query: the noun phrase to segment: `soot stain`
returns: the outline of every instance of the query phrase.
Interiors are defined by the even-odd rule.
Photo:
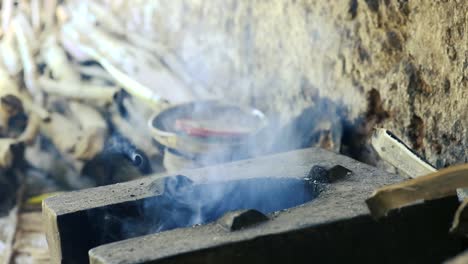
[[[411,140],[413,143],[413,147],[416,149],[421,149],[423,146],[423,141],[425,134],[425,128],[423,120],[418,116],[414,114],[413,114],[410,122],[408,135]]]
[[[358,5],[358,1],[356,0],[350,0],[349,5],[348,13],[350,14],[350,18],[353,19],[356,17],[357,13]]]
[[[373,12],[378,12],[380,3],[379,4],[379,0],[365,0],[366,3],[369,9]]]

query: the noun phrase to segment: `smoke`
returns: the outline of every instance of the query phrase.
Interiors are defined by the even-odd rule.
[[[161,195],[146,200],[137,204],[130,204],[91,212],[88,216],[93,224],[94,233],[102,235],[98,238],[99,245],[133,237],[185,227],[213,222],[228,212],[237,210],[254,209],[267,214],[300,205],[312,200],[318,195],[318,191],[313,182],[308,179],[280,178],[257,178],[200,184],[195,183],[185,176],[178,175],[166,178],[161,182],[164,190]],[[227,175],[217,175],[222,177]]]
[[[259,178],[244,180],[236,180],[236,175],[232,175],[222,164],[207,170],[208,174],[203,176],[204,184],[195,183],[185,176],[168,177],[164,181],[163,194],[128,207],[109,209],[92,213],[90,222],[95,224],[96,234],[101,234],[99,240],[101,244],[128,238],[180,228],[209,223],[215,221],[226,213],[235,210],[254,209],[266,214],[297,206],[313,200],[317,195],[317,191],[308,181],[298,178]],[[226,144],[231,147],[219,151],[218,145],[228,143],[232,138],[219,139],[207,136],[199,139],[213,144],[213,149],[208,149],[194,157],[187,153],[174,152],[203,166],[257,157],[263,155],[315,146],[325,146],[334,151],[339,152],[341,143],[342,128],[341,117],[344,113],[338,105],[327,99],[315,96],[315,103],[285,124],[274,117],[268,117],[268,124],[255,134],[234,139],[238,144]],[[190,120],[200,118],[216,118],[222,120],[230,120],[231,128],[239,125],[248,127],[249,121],[232,118],[231,113],[215,112],[201,101],[182,116]],[[130,144],[120,141],[118,136],[113,136],[108,150],[126,154],[131,159],[134,149]],[[162,126],[174,130],[175,117]],[[187,136],[180,132],[178,136]],[[178,169],[186,169],[182,165]]]
[[[311,14],[306,21],[302,21],[302,7],[291,6],[283,12],[294,12],[278,16],[274,12],[278,7],[265,8],[266,12],[272,12],[270,20],[255,19],[250,2],[224,1],[189,4],[197,11],[189,12],[185,3],[172,1],[148,1],[154,13],[149,15],[136,5],[129,11],[127,28],[143,31],[143,35],[168,48],[168,53],[159,54],[159,58],[173,73],[173,77],[188,76],[184,82],[187,93],[175,94],[183,88],[156,84],[146,80],[147,85],[156,89],[169,90],[172,97],[181,99],[185,94],[206,95],[193,101],[214,97],[235,104],[257,107],[266,112],[268,123],[262,130],[250,137],[244,138],[222,151],[215,147],[196,154],[175,149],[167,151],[188,163],[177,164],[178,169],[186,169],[194,166],[204,166],[256,157],[268,154],[316,146],[339,152],[341,145],[343,109],[340,105],[319,96],[319,90],[308,83],[310,79],[322,89],[333,88],[333,64],[324,53],[338,45],[333,31],[324,29],[322,21]],[[268,213],[296,206],[311,200],[315,195],[302,179],[272,179],[232,180],[237,177],[220,166],[206,174],[207,184],[194,184],[184,177],[167,178],[162,196],[144,201],[141,207],[115,212],[111,210],[92,216],[103,221],[94,221],[110,228],[105,234],[124,238],[211,222],[229,211],[241,209],[254,209]],[[217,6],[230,6],[242,15],[243,30],[234,31],[230,29],[233,25],[226,24],[226,32],[204,22],[209,21],[224,22],[218,14]],[[294,30],[295,35],[282,35],[275,40],[276,33],[289,34],[288,30],[275,31],[279,27],[292,23],[297,26],[307,21],[314,30],[308,32],[305,26]],[[303,52],[303,56],[289,56],[302,48],[315,50]],[[210,112],[201,103],[192,112]],[[139,27],[135,19],[143,16],[146,27]],[[139,74],[136,78],[144,84],[147,77]],[[204,12],[213,12],[210,19],[203,19]],[[213,113],[220,119],[230,119],[221,113]],[[242,119],[231,123],[232,127],[242,124]],[[203,17],[199,23],[191,23],[199,20],[189,14]],[[258,65],[260,62],[271,62],[271,65]],[[314,64],[325,64],[315,70]],[[142,123],[141,130],[147,129],[146,123]],[[271,110],[276,105],[280,113]],[[213,139],[206,137],[202,141],[207,142]],[[267,56],[271,56],[270,60],[261,60]],[[298,90],[293,92],[288,91],[292,87]],[[288,116],[288,121],[284,123],[284,116]],[[304,107],[304,102],[308,102],[308,107]],[[261,23],[274,23],[269,26]],[[214,146],[220,143],[212,141]]]
[[[162,195],[143,201],[139,206],[114,211],[107,210],[96,215],[89,221],[106,230],[97,230],[95,234],[103,234],[100,238],[101,244],[139,236],[210,223],[215,221],[230,211],[253,209],[267,214],[298,206],[311,201],[317,197],[319,191],[314,184],[306,179],[296,178],[274,178],[266,177],[240,180],[221,164],[208,169],[203,177],[203,183],[192,182],[189,178],[182,176],[165,177]],[[343,110],[336,104],[327,99],[316,97],[316,103],[284,125],[281,120],[269,117],[268,124],[254,135],[238,140],[239,144],[221,152],[216,148],[208,149],[202,154],[196,157],[198,164],[203,166],[257,157],[263,155],[315,146],[327,147],[331,150],[339,152],[341,143]],[[207,112],[203,104],[197,104],[197,108],[190,113]],[[271,166],[288,166],[286,160],[284,164],[271,164]],[[220,119],[230,119],[221,113],[214,113],[220,115]],[[211,141],[211,137],[207,137],[202,140]],[[216,139],[212,144],[220,144]],[[196,115],[187,115],[188,119]]]

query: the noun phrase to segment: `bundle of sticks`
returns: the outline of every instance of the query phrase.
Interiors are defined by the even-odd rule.
[[[207,96],[207,92],[193,81],[184,70],[183,64],[170,50],[160,43],[129,29],[129,24],[141,23],[143,28],[152,26],[149,22],[156,11],[151,1],[138,4],[134,1],[24,0],[3,0],[1,4],[0,53],[0,172],[18,167],[39,169],[40,173],[60,175],[58,181],[73,189],[95,185],[97,181],[87,181],[82,179],[83,170],[90,171],[88,164],[105,152],[117,152],[127,156],[130,162],[136,162],[131,159],[137,157],[140,166],[142,156],[158,155],[158,149],[151,144],[151,137],[146,126],[149,116],[168,103],[180,103]],[[144,14],[143,21],[135,21],[135,17],[125,20],[115,13],[119,10],[132,10],[124,7],[137,5]],[[138,149],[140,154],[126,153]],[[108,183],[104,180],[96,184]]]
[[[0,14],[0,217],[8,211],[10,216],[0,218],[0,262],[29,263],[19,259],[35,257],[33,262],[40,260],[47,264],[47,250],[41,230],[29,230],[31,221],[20,221],[24,215],[36,221],[40,217],[38,203],[31,214],[27,213],[27,198],[43,193],[82,188],[122,181],[154,171],[154,160],[159,160],[160,150],[154,145],[147,124],[149,117],[169,103],[180,103],[210,96],[207,90],[192,79],[185,71],[183,62],[169,49],[148,32],[155,32],[156,1],[136,0],[2,0]],[[2,229],[2,220],[9,224]],[[20,199],[17,194],[20,189],[22,194]],[[2,230],[7,230],[6,235],[2,235]],[[31,246],[23,241],[35,244]]]

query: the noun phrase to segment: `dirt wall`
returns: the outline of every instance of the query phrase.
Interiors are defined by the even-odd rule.
[[[359,116],[373,125],[384,126],[408,142],[431,162],[439,167],[460,162],[467,162],[466,148],[468,144],[468,98],[468,31],[467,27],[468,2],[461,0],[432,1],[420,0],[348,0],[330,1],[308,0],[256,0],[248,1],[226,0],[202,1],[166,1],[157,3],[154,19],[158,29],[149,29],[154,38],[166,44],[183,62],[184,66],[191,76],[221,97],[254,105],[285,120],[297,115],[305,108],[314,104],[316,96],[331,98],[347,109],[346,119],[355,124]]]

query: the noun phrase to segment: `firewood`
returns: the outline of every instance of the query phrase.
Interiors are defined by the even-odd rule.
[[[386,129],[378,128],[380,129],[375,129],[372,138],[372,145],[381,158],[397,168],[407,176],[411,178],[414,178],[428,174],[436,171],[436,169],[420,157],[392,133]]]
[[[6,220],[7,220],[6,226],[4,226],[4,230],[3,232],[5,236],[3,241],[4,245],[4,249],[2,251],[0,255],[0,263],[3,264],[10,264],[11,259],[13,254],[13,245],[18,223],[18,212],[19,208],[15,206],[12,210],[10,210],[9,214]]]
[[[50,263],[49,253],[45,236],[45,228],[42,223],[42,215],[40,211],[39,212],[19,213],[19,219],[18,230],[16,234],[13,248],[15,254],[14,258],[16,261],[21,260],[28,261],[34,263]]]
[[[43,90],[48,94],[57,95],[67,98],[74,99],[93,100],[108,103],[112,102],[115,95],[118,91],[117,87],[107,86],[100,86],[86,83],[82,82],[64,81],[55,81],[51,79],[44,77],[40,77],[38,81]]]
[[[22,65],[20,61],[19,53],[16,46],[16,42],[14,32],[12,27],[9,27],[7,31],[5,32],[0,44],[0,51],[1,49],[0,55],[8,73],[11,77],[17,74],[22,70]]]
[[[7,221],[8,221],[8,226],[6,231],[5,246],[6,246],[2,255],[0,255],[2,263],[6,264],[10,264],[14,253],[14,244],[16,235],[18,230],[19,222],[19,215],[21,208],[21,202],[23,198],[25,189],[25,185],[23,183],[16,192],[16,199],[17,203],[15,207],[10,210]],[[20,174],[20,178],[22,179],[24,175]]]
[[[60,46],[54,31],[46,36],[43,44],[40,51],[44,61],[50,69],[53,77],[57,80],[65,80],[77,83],[80,81],[79,73],[74,70],[71,64],[67,58],[64,50]],[[65,85],[62,89],[66,90],[69,88]]]
[[[80,139],[81,135],[80,128],[79,124],[70,120],[70,119],[63,115],[56,112],[52,112],[50,116],[50,121],[41,123],[41,131],[45,133],[45,135],[49,137],[57,148],[63,153],[73,153],[75,146]]]
[[[387,186],[377,190],[373,193],[371,197],[366,200],[366,202],[373,216],[378,218],[386,215],[389,211],[424,200],[431,200],[449,196],[456,194],[456,188],[468,188],[468,164],[463,164],[446,168],[430,174],[396,184]]]
[[[81,137],[77,143],[73,152],[74,157],[81,160],[88,160],[93,158],[97,154],[102,151],[104,147],[104,143],[107,135],[107,125],[104,119],[98,111],[89,106],[75,102],[70,102],[70,108],[74,116],[78,121],[80,125],[81,133]]]
[[[31,145],[34,141],[36,137],[39,132],[40,124],[40,120],[39,116],[33,113],[32,112],[29,116],[27,125],[24,131],[23,132],[17,139],[18,142],[23,142],[28,145]]]
[[[19,51],[21,60],[23,65],[24,79],[25,85],[35,102],[42,103],[43,99],[43,95],[39,88],[37,84],[37,71],[36,64],[33,57],[34,48],[31,44],[36,42],[28,34],[32,30],[30,25],[24,14],[19,13],[13,21],[14,28]]]
[[[9,122],[12,118],[21,113],[24,111],[23,106],[21,101],[17,96],[9,94],[9,95],[4,96],[0,97],[0,128],[2,128],[3,132],[4,132],[9,129],[10,122]]]
[[[395,167],[405,175],[411,178],[415,178],[421,176],[437,171],[438,170],[422,158],[417,154],[402,141],[389,131],[384,129],[375,129],[372,139],[372,145],[381,158],[382,159]],[[457,194],[460,200],[462,200],[468,197],[468,189],[457,189]]]
[[[12,149],[13,145],[17,144],[17,142],[15,139],[7,138],[0,138],[0,168],[9,168],[12,164],[14,156],[13,150]]]

